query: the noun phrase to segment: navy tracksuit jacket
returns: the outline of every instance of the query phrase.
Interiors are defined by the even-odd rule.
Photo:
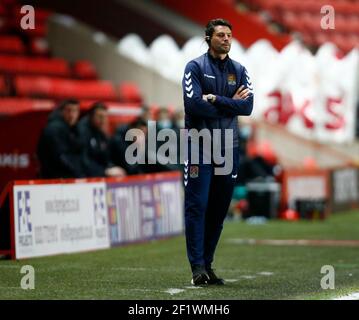
[[[223,222],[229,207],[238,171],[238,141],[239,132],[237,116],[242,115],[249,116],[253,108],[253,100],[252,85],[246,70],[242,65],[227,56],[224,60],[214,59],[208,52],[203,55],[189,62],[186,66],[182,83],[185,112],[185,129],[212,129],[221,129],[222,147],[224,152],[224,129],[233,129],[233,139],[231,147],[233,151],[233,168],[231,174],[225,175],[215,175],[214,170],[217,165],[212,161],[209,165],[202,162],[191,164],[190,150],[191,138],[189,137],[188,153],[186,159],[184,169],[185,199],[185,227],[187,251],[188,258],[191,265],[203,265],[210,268],[214,254],[223,226]],[[235,100],[231,98],[242,84],[252,92],[246,99]],[[202,95],[212,94],[216,95],[216,100],[213,104],[202,99]],[[200,148],[199,152],[202,153],[206,151]]]

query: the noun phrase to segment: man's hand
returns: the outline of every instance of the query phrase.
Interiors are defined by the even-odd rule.
[[[126,172],[123,168],[119,167],[112,167],[105,170],[105,172],[106,176],[111,177],[122,177],[126,176]]]
[[[243,85],[239,87],[239,88],[232,98],[235,100],[242,99],[246,99],[249,95],[250,94],[250,90]]]
[[[204,95],[203,94],[202,99],[207,102],[214,103],[216,99],[216,96],[212,94],[206,94],[208,95]]]

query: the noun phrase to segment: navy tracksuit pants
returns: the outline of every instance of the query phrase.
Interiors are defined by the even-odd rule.
[[[238,168],[238,148],[233,148],[233,168],[231,173],[227,175],[215,175],[214,170],[216,164],[199,164],[191,165],[189,156],[187,166],[185,162],[184,170],[185,192],[185,228],[187,255],[191,266],[196,265],[202,265],[210,268],[213,261],[215,250],[223,228],[223,223],[230,204],[236,180]]]

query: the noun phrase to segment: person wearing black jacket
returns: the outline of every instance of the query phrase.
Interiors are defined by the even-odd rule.
[[[139,135],[136,139],[136,143],[140,149],[146,148],[146,142],[142,139],[147,133],[147,123],[141,118],[139,118],[128,124],[124,124],[118,127],[115,133],[112,137],[110,141],[110,145],[111,159],[116,165],[121,167],[125,170],[128,175],[140,174],[149,173],[146,169],[146,164],[138,164],[140,163],[132,164],[128,163],[125,156],[126,150],[133,142],[126,141],[125,137],[128,130],[133,129],[138,129],[143,132],[143,136]]]
[[[109,146],[109,139],[107,135],[107,108],[102,102],[96,102],[91,107],[87,115],[82,118],[79,123],[79,129],[81,136],[85,143],[85,159],[87,175],[91,177],[118,176],[125,176],[126,174],[125,170],[120,167],[116,167],[112,162]]]
[[[47,125],[42,132],[39,141],[37,151],[38,158],[40,162],[40,176],[43,178],[81,178],[86,176],[84,153],[84,144],[79,134],[77,124],[80,112],[79,104],[78,100],[70,99],[62,102],[57,109],[50,114]]]

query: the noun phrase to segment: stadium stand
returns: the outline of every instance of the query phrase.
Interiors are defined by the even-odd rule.
[[[222,6],[221,15],[233,22],[234,36],[230,56],[244,64],[253,78],[256,106],[250,119],[239,118],[240,144],[243,152],[233,205],[245,219],[254,215],[292,220],[306,217],[297,201],[303,201],[313,217],[315,210],[322,220],[331,212],[359,206],[359,195],[358,143],[352,149],[353,107],[357,94],[353,79],[357,77],[358,51],[347,54],[358,42],[358,15],[356,3],[345,0],[328,2],[338,4],[337,31],[325,33],[318,31],[320,1],[307,0],[189,1],[160,0],[146,1],[108,0],[99,15],[98,0],[76,0],[71,7],[62,0],[34,1],[52,11],[37,10],[37,30],[22,31],[18,27],[21,16],[17,0],[5,0],[0,6],[0,129],[0,208],[5,198],[1,191],[6,190],[8,202],[15,200],[15,206],[9,210],[15,217],[20,214],[15,209],[26,194],[28,185],[52,189],[52,183],[57,191],[38,198],[31,192],[31,205],[58,199],[73,187],[80,191],[75,196],[79,198],[84,215],[95,217],[95,235],[105,234],[97,229],[110,230],[111,245],[123,244],[124,239],[116,239],[117,222],[126,241],[149,240],[157,228],[141,226],[140,238],[135,237],[136,206],[143,201],[130,193],[130,188],[145,185],[140,191],[140,197],[151,199],[148,176],[130,177],[126,180],[59,180],[50,182],[37,180],[39,169],[35,150],[41,131],[60,99],[79,98],[81,115],[86,120],[86,113],[92,105],[100,100],[108,107],[109,135],[117,132],[121,123],[127,131],[144,112],[149,112],[148,119],[162,120],[163,127],[174,126],[173,116],[179,111],[183,111],[181,84],[185,63],[207,50],[203,37],[203,26],[208,18],[219,14],[218,3]],[[156,205],[159,211],[153,211],[158,219],[169,214],[183,218],[182,207],[175,205],[177,200],[182,201],[182,178],[178,172],[174,186],[156,187],[152,195],[166,201],[167,206]],[[170,12],[174,22],[187,21],[190,26],[196,25],[195,36],[180,26],[164,23],[166,12]],[[301,43],[290,40],[298,31],[309,48],[320,48],[314,55]],[[11,243],[11,258],[28,258],[27,252],[15,252],[15,244]],[[16,182],[3,190],[7,181],[25,179],[16,186],[25,193],[13,193]],[[161,8],[156,16],[145,12],[146,2],[150,10]],[[63,253],[65,247],[61,246],[44,254]],[[174,226],[184,227],[181,219],[174,223],[166,224],[175,231]],[[328,41],[335,43],[343,52],[338,55]],[[54,11],[65,13],[71,16],[50,16]],[[110,218],[100,226],[98,215]],[[116,188],[127,188],[127,183],[131,186],[127,191],[117,193]],[[165,176],[154,177],[158,185]],[[85,185],[99,183],[90,188],[85,193]],[[40,214],[31,207],[32,218]],[[88,211],[83,202],[94,204]],[[127,224],[122,225],[122,219],[128,214]],[[79,250],[75,245],[67,253]],[[337,149],[332,145],[341,143],[342,147]],[[149,208],[139,204],[140,210]],[[11,222],[11,231],[16,226]],[[341,192],[340,198],[333,196]]]
[[[287,33],[294,32],[300,32],[303,42],[316,50],[320,45],[327,41],[335,43],[345,54],[355,47],[359,46],[359,38],[358,34],[359,26],[359,1],[343,0],[320,1],[312,0],[291,0],[287,1],[273,0],[266,1],[262,0],[244,0],[239,2],[243,2],[253,11],[259,13],[265,13],[270,16],[270,20],[275,23],[281,25],[283,31]],[[335,30],[330,30],[321,28],[321,20],[325,11],[328,6],[335,8]],[[323,12],[320,11],[324,8]]]
[[[72,69],[74,77],[80,79],[89,79],[94,80],[98,78],[98,76],[95,68],[92,63],[86,60],[82,60],[80,61],[76,61],[73,66]]]
[[[57,58],[47,59],[49,58],[38,58],[22,56],[16,56],[0,55],[0,72],[7,74],[15,74],[19,75],[24,74],[39,75],[43,75],[65,77],[71,77],[71,72],[70,68],[68,64],[65,60]]]
[[[8,93],[8,89],[5,78],[4,76],[0,75],[0,94],[1,96],[9,94]]]
[[[70,8],[60,1],[35,1],[52,11],[39,10],[38,18],[40,31],[36,34],[26,32],[26,37],[16,37],[23,46],[23,53],[0,55],[0,71],[7,76],[0,81],[0,91],[3,95],[16,94],[13,101],[3,101],[7,106],[7,110],[19,100],[18,107],[14,107],[14,113],[33,108],[33,104],[29,106],[30,102],[36,104],[41,100],[55,102],[60,99],[73,97],[84,101],[100,100],[135,104],[137,108],[150,95],[143,95],[135,75],[148,72],[151,77],[146,78],[147,88],[158,100],[160,93],[171,97],[176,106],[178,103],[163,84],[180,81],[184,63],[198,53],[198,48],[203,48],[203,39],[199,37],[187,40],[178,30],[171,30],[163,24],[157,22],[150,26],[153,21],[140,10],[134,10],[134,6],[125,4],[125,1],[110,1],[104,9],[108,17],[106,21],[96,14],[95,3],[90,1],[86,7],[80,1]],[[238,9],[238,4],[246,2],[223,1],[223,13],[229,19],[235,22],[234,30],[241,30],[238,34],[241,43],[234,41],[230,55],[240,61],[244,57],[253,60],[258,52],[271,51],[272,47],[281,48],[289,41],[289,37],[271,33],[258,13],[264,9],[271,12],[279,18],[293,24],[293,28],[302,29],[304,35],[314,31],[313,8],[319,7],[312,3],[302,12],[303,4],[290,0],[289,9],[282,9],[279,1],[253,1],[249,7],[254,10],[248,13]],[[52,58],[45,35],[48,30],[47,20],[51,15],[51,11],[66,12],[100,29],[108,35],[120,38],[125,35],[117,44],[118,52],[142,66],[130,74],[123,64],[123,74],[129,78],[118,85],[116,71],[106,66],[102,68],[102,63],[95,63],[94,56],[101,57],[90,49],[81,41],[84,51],[72,50],[78,52],[79,57],[68,56],[58,49],[53,38],[51,48],[56,50],[56,56],[61,56],[65,59]],[[193,12],[189,11],[185,3],[163,0],[154,2],[196,23],[203,24],[208,15],[217,13],[215,4],[207,5],[205,13],[191,6]],[[12,21],[20,22],[19,7],[7,8],[3,7],[0,11],[1,16],[13,17]],[[339,28],[347,31],[354,30],[357,22],[352,18],[346,26],[341,15],[338,24]],[[290,157],[280,154],[285,163],[299,165],[304,162],[300,155]],[[330,36],[344,46],[356,41],[354,35],[349,42],[342,33]],[[253,39],[266,38],[271,40],[272,44],[257,43],[245,53],[243,46],[249,46]],[[121,26],[127,26],[117,31],[112,28],[113,22],[126,13],[130,14],[121,22]],[[71,46],[67,40],[74,41],[67,36],[75,32],[73,27],[59,44],[66,49]],[[130,122],[134,116],[130,110],[127,115],[121,114],[115,121],[122,122]],[[273,140],[276,146],[284,144],[285,129]],[[307,39],[312,42],[314,37],[323,44],[328,40],[321,34],[315,34]],[[165,78],[162,83],[152,83],[151,79],[158,77],[158,73]],[[133,29],[131,20],[137,19],[139,29]],[[90,61],[80,57],[87,50]],[[280,53],[273,52],[272,58],[276,60]],[[97,80],[101,76],[112,81]],[[203,6],[203,2],[199,1],[194,6]],[[133,30],[139,31],[139,35],[128,32]],[[243,34],[243,32],[251,28],[251,33]],[[286,53],[296,51],[287,49]],[[236,24],[239,16],[240,24]],[[268,132],[276,132],[269,128]],[[41,44],[36,48],[36,42]],[[94,31],[89,31],[93,36]],[[316,161],[321,165],[322,161]]]
[[[49,98],[64,99],[72,97],[79,99],[85,99],[114,100],[118,99],[115,89],[112,83],[108,81],[86,80],[79,80],[55,78],[43,76],[16,76],[14,80],[15,89],[18,96],[36,97]]]
[[[0,35],[0,52],[1,54],[5,53],[14,54],[23,54],[25,53],[25,49],[23,44],[19,38],[15,36],[6,36],[2,35],[1,37]]]
[[[136,83],[130,82],[122,82],[119,87],[119,90],[120,100],[125,103],[127,102],[140,104],[143,103],[143,98],[139,89]]]
[[[1,157],[12,157],[13,151],[12,145],[20,146],[22,142],[23,128],[30,130],[32,134],[27,136],[27,145],[30,161],[29,166],[22,171],[6,170],[5,163],[1,164],[0,181],[1,189],[8,180],[15,179],[36,177],[37,165],[34,154],[39,133],[44,126],[47,116],[54,108],[61,99],[76,98],[81,101],[81,113],[86,112],[91,104],[100,100],[106,103],[109,109],[109,133],[114,132],[119,123],[128,123],[137,118],[141,113],[142,94],[136,83],[132,82],[116,83],[105,80],[100,80],[96,68],[89,60],[81,59],[67,61],[62,58],[54,58],[48,44],[47,33],[47,23],[53,12],[36,7],[36,29],[23,30],[20,26],[22,15],[19,1],[6,0],[1,2],[0,7],[0,110],[2,125],[1,136],[12,136],[12,140],[2,146]],[[16,132],[12,130],[15,122],[23,123]]]

